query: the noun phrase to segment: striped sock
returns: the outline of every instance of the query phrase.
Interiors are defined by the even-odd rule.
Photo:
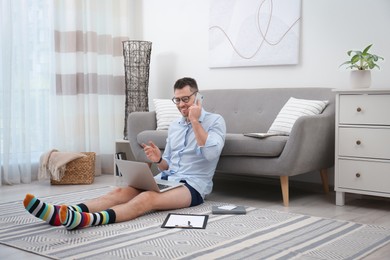
[[[61,206],[47,203],[41,201],[31,194],[27,194],[23,202],[25,209],[30,213],[36,217],[41,219],[53,226],[60,226],[61,224],[59,217],[59,210]],[[84,204],[79,204],[72,206],[68,206],[69,210],[80,212],[88,212],[88,207]]]
[[[73,211],[68,209],[67,205],[62,205],[59,212],[60,218],[61,223],[69,230],[86,227],[115,223],[116,217],[114,210],[110,209],[103,211],[94,213],[80,212]]]

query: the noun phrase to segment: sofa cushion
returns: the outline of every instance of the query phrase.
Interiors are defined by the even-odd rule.
[[[221,156],[253,156],[272,157],[276,157],[280,155],[283,150],[286,143],[288,139],[288,136],[277,136],[269,137],[262,139],[244,136],[243,134],[231,134],[227,133],[225,143]]]
[[[316,115],[322,113],[322,112],[328,103],[328,101],[314,100],[301,99],[297,99],[292,96],[285,104],[280,111],[268,131],[268,133],[273,133],[284,134],[289,135],[295,122],[299,117],[303,116]]]
[[[174,103],[173,104],[172,100],[166,99],[153,99],[154,104],[156,113],[157,126],[157,130],[168,130],[168,128],[171,122],[176,119],[182,116],[181,115],[181,114]]]
[[[253,156],[272,157],[276,157],[280,155],[283,150],[286,143],[288,139],[288,136],[275,136],[262,139],[247,137],[242,134],[226,134],[225,144],[221,156]],[[138,144],[142,146],[142,143],[148,144],[149,141],[153,141],[161,150],[165,149],[166,140],[168,131],[165,130],[161,131],[150,130],[146,130],[138,134],[137,139]]]

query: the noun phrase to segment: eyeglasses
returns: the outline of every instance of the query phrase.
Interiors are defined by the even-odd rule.
[[[196,92],[197,94],[197,90],[195,93],[194,91],[191,95],[182,97],[180,98],[173,97],[172,99],[173,103],[177,104],[181,103],[179,102],[181,101],[185,103],[188,103],[192,95],[193,96]]]

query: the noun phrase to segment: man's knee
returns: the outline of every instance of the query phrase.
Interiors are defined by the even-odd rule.
[[[120,187],[118,187],[113,190],[109,192],[109,194],[114,196],[118,196],[124,192],[124,188]]]
[[[126,187],[118,187],[108,193],[108,199],[117,203],[123,203],[127,202],[137,195],[137,191],[133,189]]]
[[[146,202],[153,202],[155,199],[157,195],[157,193],[153,191],[145,191],[141,193],[138,196],[141,201]]]
[[[107,194],[105,197],[105,198],[110,200],[111,201],[116,201],[114,202],[118,203],[120,202],[120,198],[123,198],[124,193],[124,189],[119,187],[120,188],[116,188],[108,193]]]

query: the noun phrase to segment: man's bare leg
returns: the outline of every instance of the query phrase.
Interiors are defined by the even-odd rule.
[[[153,191],[146,191],[141,193],[128,202],[112,207],[116,214],[116,222],[121,222],[131,220],[144,214],[147,212],[155,210],[162,210],[177,209],[182,208],[189,207],[191,203],[191,194],[187,187],[183,186],[162,193],[158,193]]]
[[[117,205],[123,204],[128,202],[141,193],[142,191],[134,188],[132,187],[120,187],[122,188],[117,188],[114,190],[104,195],[85,202],[84,204],[88,207],[90,213],[91,212],[98,212],[106,209],[111,208]]]
[[[154,210],[163,210],[183,208],[191,205],[191,194],[187,187],[183,186],[163,193],[159,193],[152,191],[148,191],[140,192],[132,188],[120,188],[108,194],[85,203],[93,209],[95,213],[77,212],[68,209],[66,205],[61,206],[59,213],[61,223],[68,229],[75,229],[85,227],[126,221],[131,220],[148,212]],[[98,209],[112,204],[111,208],[97,212]],[[127,201],[121,204],[119,203],[127,199]],[[135,193],[139,194],[134,197]]]

